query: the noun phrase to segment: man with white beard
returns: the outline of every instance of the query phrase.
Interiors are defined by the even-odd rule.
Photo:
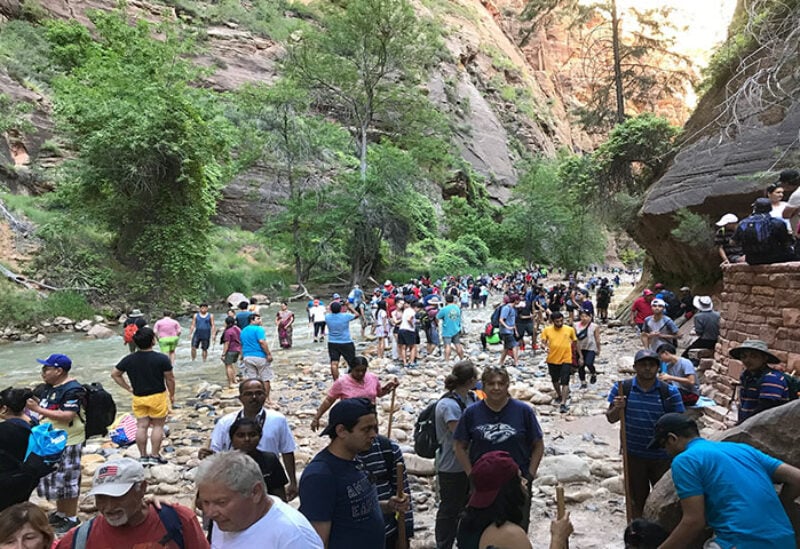
[[[208,549],[209,545],[194,512],[183,505],[162,503],[159,510],[143,499],[147,489],[144,467],[137,461],[127,457],[106,462],[96,470],[93,478],[92,489],[88,495],[94,495],[98,516],[69,531],[58,543],[55,549],[101,549],[109,547],[164,547],[170,549]]]

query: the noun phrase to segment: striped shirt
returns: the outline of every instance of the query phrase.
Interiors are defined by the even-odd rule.
[[[781,372],[767,367],[756,372],[744,371],[740,378],[740,401],[738,419],[739,423],[759,413],[759,400],[767,400],[785,402],[789,400],[788,388]]]
[[[655,424],[662,415],[670,412],[683,413],[685,410],[679,390],[668,384],[669,398],[663,403],[659,386],[662,382],[657,379],[651,388],[646,392],[640,389],[634,376],[630,393],[628,394],[625,409],[625,429],[627,449],[628,453],[636,457],[647,459],[670,459],[664,449],[648,450],[647,447],[653,436]],[[608,402],[612,404],[619,391],[619,383],[615,383],[608,395]]]

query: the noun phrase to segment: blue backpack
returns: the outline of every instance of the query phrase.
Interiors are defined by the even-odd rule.
[[[166,546],[170,541],[174,541],[181,549],[185,549],[182,527],[178,513],[172,506],[166,504],[162,504],[161,509],[157,511],[159,518],[167,532],[165,536],[156,542],[162,546]],[[72,549],[86,549],[87,543],[94,519],[94,518],[79,526],[74,536],[73,540]]]
[[[45,464],[52,465],[59,462],[65,449],[68,437],[66,431],[59,429],[54,429],[52,423],[43,423],[32,427],[25,457],[26,461],[29,455],[34,454],[42,458]]]

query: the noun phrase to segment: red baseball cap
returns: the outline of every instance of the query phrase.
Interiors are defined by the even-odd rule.
[[[520,474],[519,467],[507,451],[493,451],[485,454],[479,458],[473,466],[470,476],[474,490],[471,495],[468,503],[470,507],[481,509],[489,507],[495,500],[501,488],[509,481]]]

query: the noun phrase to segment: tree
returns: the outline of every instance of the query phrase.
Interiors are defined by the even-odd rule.
[[[66,75],[54,81],[56,118],[61,128],[71,137],[79,156],[69,167],[59,189],[77,212],[90,211],[115,234],[114,255],[129,271],[131,298],[166,303],[179,303],[181,298],[196,298],[207,271],[209,219],[215,210],[218,190],[226,179],[232,133],[214,93],[193,85],[203,72],[185,59],[193,51],[191,41],[168,23],[155,27],[141,20],[131,24],[123,12],[91,12],[97,40],[89,40],[89,31],[75,22],[54,22],[47,33],[56,49],[65,46],[63,37],[83,36],[78,50],[70,50]]]

